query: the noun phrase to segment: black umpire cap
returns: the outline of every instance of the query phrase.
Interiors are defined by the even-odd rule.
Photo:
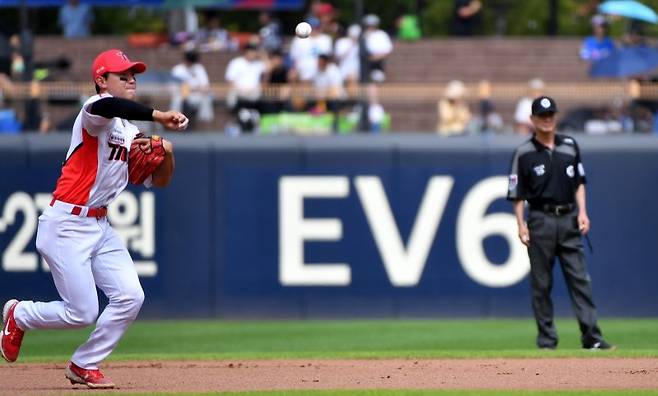
[[[532,102],[531,109],[532,115],[540,115],[546,113],[554,113],[558,112],[557,106],[554,100],[547,96],[541,96],[537,98]]]

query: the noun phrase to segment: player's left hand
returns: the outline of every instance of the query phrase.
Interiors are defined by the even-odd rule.
[[[589,232],[590,228],[590,221],[586,212],[580,212],[577,218],[579,230],[581,234],[585,235]]]
[[[156,110],[153,113],[154,122],[155,121],[161,124],[166,128],[172,130],[181,131],[186,129],[189,123],[188,119],[183,113],[176,111],[171,111],[163,112]]]

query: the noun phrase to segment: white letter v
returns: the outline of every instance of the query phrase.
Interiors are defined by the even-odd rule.
[[[355,185],[359,197],[391,283],[398,287],[410,287],[418,284],[421,275],[452,187],[454,182],[453,178],[449,176],[435,176],[431,178],[424,195],[408,241],[408,249],[403,243],[380,179],[375,176],[360,176],[355,178]]]

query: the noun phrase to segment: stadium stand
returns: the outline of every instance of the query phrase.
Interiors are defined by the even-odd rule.
[[[547,84],[547,93],[563,103],[563,110],[585,103],[605,103],[620,97],[627,97],[625,85],[620,81],[599,81],[590,79],[587,73],[587,65],[578,58],[578,50],[581,42],[580,38],[505,38],[461,39],[447,38],[422,40],[415,42],[397,42],[387,65],[387,82],[381,86],[381,103],[392,118],[392,130],[433,131],[437,120],[436,103],[446,83],[453,79],[461,79],[469,87],[467,100],[475,111],[478,105],[477,83],[484,79],[491,82],[493,103],[506,122],[510,123],[516,101],[524,94],[529,79],[540,76]],[[127,38],[114,36],[89,38],[75,41],[75,50],[70,50],[70,43],[58,36],[41,36],[36,41],[36,58],[52,58],[63,55],[68,56],[72,63],[71,73],[73,81],[61,82],[49,88],[46,82],[42,91],[47,96],[69,96],[74,99],[92,88],[89,82],[89,61],[101,50],[113,47],[124,49],[131,58],[146,61],[151,71],[167,72],[181,59],[179,50],[166,44],[156,48],[135,48],[130,46]],[[227,119],[222,110],[222,98],[226,91],[224,80],[225,67],[235,53],[211,52],[203,55],[203,62],[207,69],[217,100],[217,129],[221,130]],[[68,111],[64,106],[55,106],[50,110],[55,124]],[[168,94],[164,92],[151,98],[158,103],[168,103]],[[14,94],[27,91],[18,89]],[[11,99],[10,91],[6,96]]]

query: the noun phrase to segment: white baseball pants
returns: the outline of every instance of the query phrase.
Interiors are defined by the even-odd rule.
[[[87,341],[76,350],[70,361],[84,369],[95,369],[113,351],[127,328],[136,318],[144,299],[144,295],[132,260],[123,242],[111,227],[106,218],[84,217],[72,215],[69,209],[56,203],[40,216],[36,243],[37,249],[49,265],[55,285],[62,300],[47,302],[20,301],[15,310],[15,320],[22,330],[44,329],[83,328],[97,320],[96,327]],[[96,285],[100,288],[109,299],[109,303],[98,318],[99,305]]]

